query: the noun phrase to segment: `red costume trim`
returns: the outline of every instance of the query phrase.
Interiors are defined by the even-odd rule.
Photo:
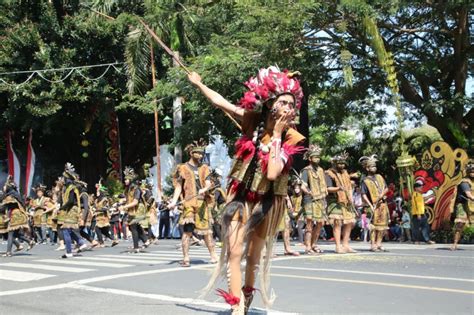
[[[240,303],[240,297],[237,297],[232,294],[229,292],[227,292],[222,289],[217,289],[216,291],[218,296],[220,296],[224,298],[225,302],[232,306]]]

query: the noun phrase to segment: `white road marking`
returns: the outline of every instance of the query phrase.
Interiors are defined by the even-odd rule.
[[[469,279],[446,277],[426,276],[392,273],[372,272],[349,270],[332,269],[320,268],[310,268],[300,267],[278,266],[272,265],[271,268],[274,269],[297,270],[310,271],[318,271],[340,273],[362,274],[367,275],[377,275],[395,277],[415,278],[422,279],[444,280],[449,281],[470,282],[474,282],[474,279]]]
[[[379,256],[383,255],[396,256],[410,256],[423,257],[427,257],[446,258],[465,259],[474,259],[474,258],[471,254],[471,256],[463,256],[455,255],[457,256],[446,254],[448,255],[441,255],[421,254],[416,254],[398,253],[378,253],[375,255]]]
[[[135,254],[145,257],[168,257],[172,258],[176,257],[177,258],[182,258],[183,256],[182,254],[178,253],[174,254],[168,253],[154,254],[156,253],[141,253],[139,254]],[[195,254],[191,252],[190,251],[189,255],[192,259],[193,257],[198,258],[206,258],[210,259],[210,255],[208,253],[207,255]]]
[[[125,258],[121,259],[114,258],[94,257],[82,257],[76,259],[81,261],[85,260],[98,261],[108,261],[122,263],[129,263],[150,264],[165,264],[169,261],[165,260],[140,260],[139,258],[141,257],[137,257],[138,259],[129,259]]]
[[[205,306],[213,308],[224,309],[230,309],[229,305],[224,303],[212,302],[200,299],[186,298],[176,297],[165,295],[157,294],[141,293],[133,291],[123,290],[108,288],[102,288],[83,285],[75,284],[71,288],[95,292],[114,294],[140,298],[145,298],[163,301],[166,302],[183,304],[190,305],[196,305]],[[297,314],[272,310],[265,310],[258,308],[250,308],[266,312],[266,314],[279,315],[284,315]]]
[[[2,280],[6,280],[20,282],[26,282],[30,281],[39,280],[51,277],[53,277],[56,275],[46,274],[36,273],[24,272],[9,270],[0,270],[0,279]]]
[[[38,287],[23,289],[6,291],[0,292],[0,296],[6,296],[13,295],[30,293],[37,292],[41,292],[54,290],[66,288],[70,286],[70,282],[65,284],[61,284],[48,286]]]
[[[100,257],[113,258],[118,260],[123,259],[129,259],[141,261],[152,260],[160,260],[169,262],[171,260],[167,257],[163,257],[163,259],[159,259],[161,258],[158,256],[147,257],[140,254],[132,254],[126,255],[128,254],[116,255],[108,255],[103,254],[105,255],[98,255],[93,257]]]
[[[75,265],[93,266],[98,267],[122,268],[126,267],[130,267],[133,266],[128,264],[110,263],[93,262],[85,261],[81,261],[78,259],[73,258],[68,260],[64,259],[65,260],[48,259],[36,260],[36,261],[56,264]]]
[[[65,272],[78,273],[92,271],[96,269],[91,269],[72,267],[68,267],[56,266],[40,264],[33,264],[19,263],[9,262],[11,263],[1,264],[0,267],[6,266],[7,267],[13,267],[22,268],[33,269],[48,270]]]
[[[404,288],[424,290],[445,292],[467,294],[474,295],[474,291],[447,288],[437,287],[424,286],[414,285],[409,285],[393,283],[385,282],[368,281],[360,280],[354,280],[334,278],[318,277],[308,276],[304,276],[281,274],[271,273],[271,276],[276,277],[290,278],[310,280],[316,280],[336,282],[350,283],[359,284],[370,285],[383,286]]]

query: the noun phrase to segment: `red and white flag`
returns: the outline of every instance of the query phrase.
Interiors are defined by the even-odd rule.
[[[18,159],[13,149],[11,137],[11,132],[7,130],[7,146],[8,168],[8,174],[12,176],[16,185],[19,185],[20,181],[20,173],[21,173],[19,160]]]
[[[32,186],[35,168],[35,154],[32,145],[32,130],[30,129],[28,140],[27,153],[26,169],[25,186],[24,194],[28,197]]]

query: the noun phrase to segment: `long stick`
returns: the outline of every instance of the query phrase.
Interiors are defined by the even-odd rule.
[[[191,72],[183,63],[177,55],[173,53],[173,52],[156,34],[142,19],[139,19],[140,22],[145,28],[152,37],[175,61],[179,66],[183,68],[187,74],[190,74]],[[224,114],[236,125],[239,130],[243,130],[242,129],[240,125],[227,111],[223,110]]]
[[[176,61],[186,72],[186,73],[190,74],[191,72],[182,62],[173,52],[170,48],[166,46],[163,42],[149,26],[140,18],[139,20],[140,22],[145,28],[148,32],[159,45]]]

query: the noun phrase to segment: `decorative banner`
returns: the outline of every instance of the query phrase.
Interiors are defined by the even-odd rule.
[[[20,183],[20,176],[21,172],[20,165],[19,161],[13,149],[11,137],[11,131],[7,131],[6,139],[7,143],[8,168],[8,174],[12,176],[14,180],[14,181],[18,186]]]
[[[441,141],[437,141],[431,145],[430,149],[425,151],[420,162],[420,168],[414,173],[415,181],[423,181],[423,194],[425,201],[425,207],[429,222],[434,230],[438,229],[443,221],[449,220],[450,216],[454,209],[457,187],[463,176],[463,171],[468,159],[468,155],[464,150],[459,148],[454,150],[446,143]]]
[[[26,196],[30,196],[29,195],[32,185],[35,169],[35,153],[32,146],[32,131],[30,128],[27,147],[27,158],[26,167],[25,186],[24,193]]]
[[[117,180],[121,181],[122,177],[121,168],[122,170],[121,161],[120,140],[119,131],[118,118],[115,111],[111,110],[109,117],[109,122],[105,125],[106,137],[106,142],[107,150],[106,148],[107,166],[107,178],[113,178]]]

